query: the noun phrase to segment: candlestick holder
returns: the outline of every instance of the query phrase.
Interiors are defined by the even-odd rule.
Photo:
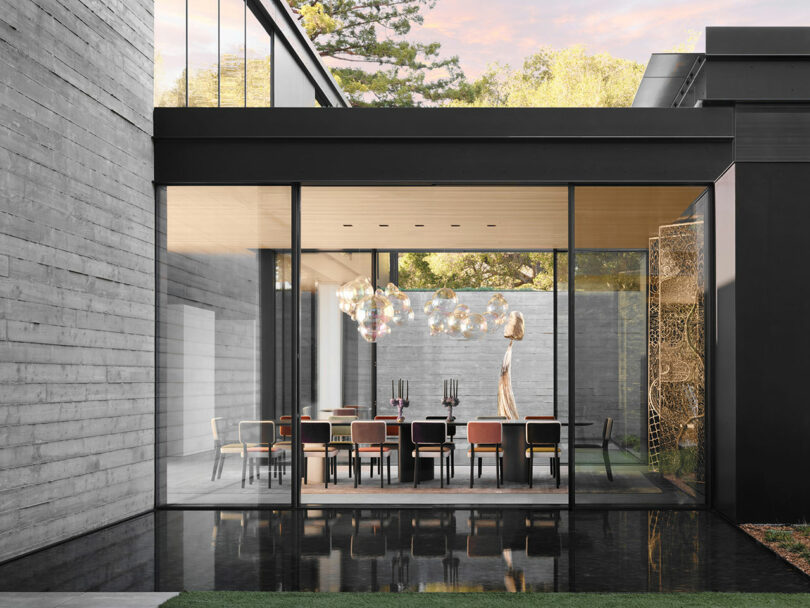
[[[450,396],[452,397],[447,397],[442,400],[442,405],[448,409],[448,420],[450,421],[454,420],[453,413],[453,408],[459,406],[460,400],[455,396]]]
[[[397,422],[404,422],[403,408],[409,407],[409,399],[397,398],[395,399],[390,399],[389,403],[392,407],[396,407],[398,411],[397,418]]]

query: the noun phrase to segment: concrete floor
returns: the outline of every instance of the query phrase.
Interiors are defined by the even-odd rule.
[[[164,602],[179,594],[176,592],[130,592],[112,593],[90,592],[59,592],[45,593],[23,592],[2,592],[0,596],[0,608],[157,608]]]

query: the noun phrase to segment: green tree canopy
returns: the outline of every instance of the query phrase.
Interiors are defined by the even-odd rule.
[[[436,103],[459,98],[464,77],[457,57],[440,57],[440,43],[420,43],[406,39],[413,24],[423,24],[423,10],[433,8],[438,0],[287,0],[321,56],[335,60],[339,65],[332,67],[333,74],[353,104],[359,106],[417,106],[426,103]]]
[[[521,69],[513,70],[509,65],[493,64],[479,79],[464,86],[464,94],[447,104],[455,106],[486,107],[622,107],[631,105],[645,68],[644,64],[611,56],[606,53],[590,55],[583,46],[573,46],[559,50],[544,48],[526,58]]]

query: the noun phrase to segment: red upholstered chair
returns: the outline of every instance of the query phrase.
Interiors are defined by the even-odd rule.
[[[470,488],[474,487],[474,465],[476,457],[478,457],[479,467],[479,477],[481,473],[481,458],[486,455],[495,457],[496,473],[496,487],[500,487],[502,472],[502,422],[490,421],[470,421],[467,426],[467,435],[470,446],[468,453],[470,461]]]
[[[390,455],[391,449],[386,446],[386,425],[384,421],[352,421],[351,426],[351,440],[354,446],[355,488],[361,482],[361,472],[362,468],[361,458],[365,455],[371,458],[378,458],[378,472],[380,479],[380,486],[384,488],[384,483],[382,471],[382,459],[387,456],[387,474],[389,486],[391,482]]]
[[[525,415],[524,420],[555,420],[557,419],[553,416],[541,416],[537,415],[539,416],[526,416]]]

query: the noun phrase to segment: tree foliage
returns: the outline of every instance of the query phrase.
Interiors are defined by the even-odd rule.
[[[332,59],[334,76],[353,104],[359,106],[416,106],[459,98],[464,77],[457,57],[441,57],[439,43],[419,43],[407,39],[413,24],[423,24],[423,10],[433,8],[438,0],[287,0],[321,56]]]
[[[554,269],[553,253],[549,252],[409,252],[399,254],[399,284],[401,288],[431,290],[441,287],[449,287],[455,289],[480,289],[549,291],[553,289]],[[576,254],[575,287],[577,291],[640,291],[646,284],[646,257],[642,251],[587,251]],[[567,289],[567,252],[559,252],[557,261],[558,289]]]
[[[478,107],[622,107],[631,105],[645,68],[643,64],[629,60],[614,57],[606,53],[590,55],[583,46],[574,46],[559,50],[544,48],[526,58],[521,69],[513,70],[509,65],[493,64],[479,79],[464,86],[464,94],[447,105]]]

